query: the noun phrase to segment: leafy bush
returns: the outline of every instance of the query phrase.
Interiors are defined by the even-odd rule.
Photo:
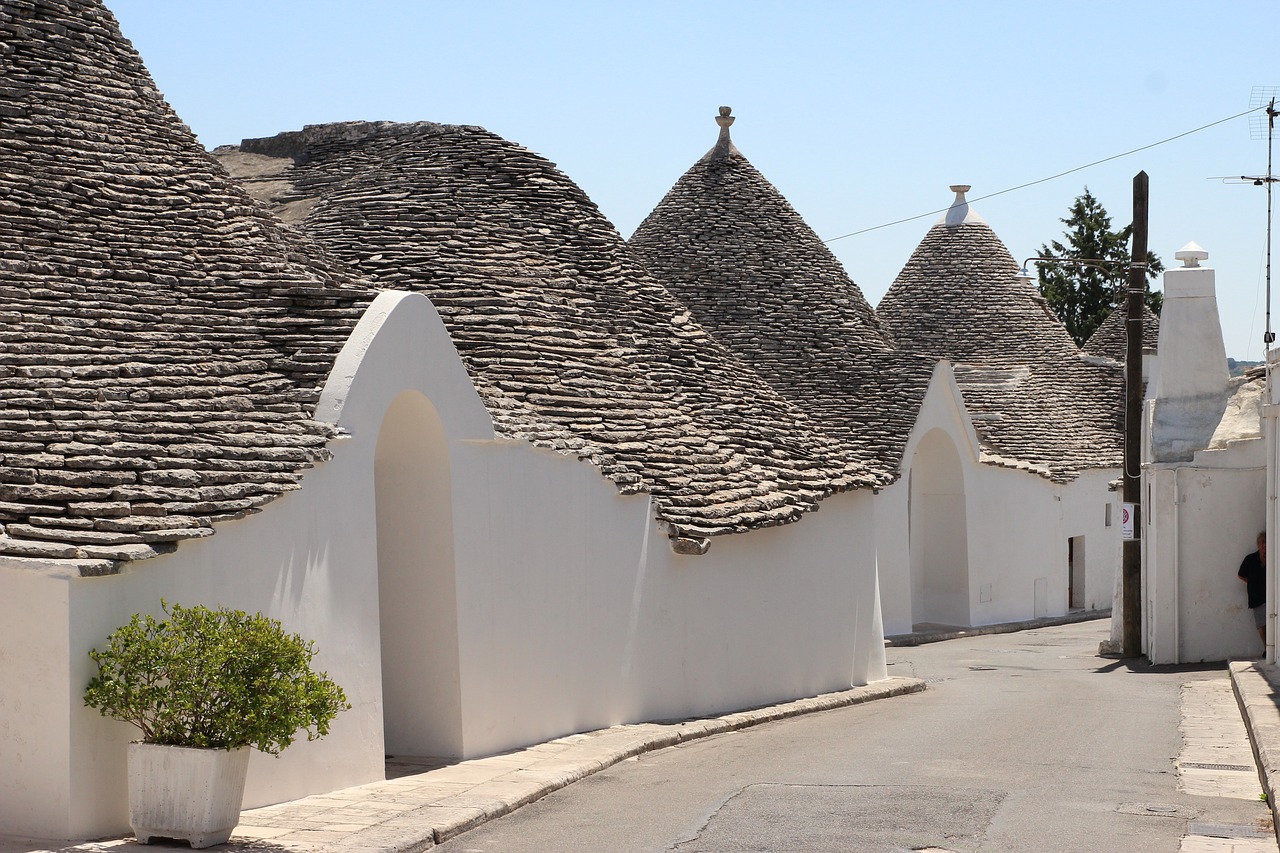
[[[312,672],[313,643],[284,631],[279,621],[226,608],[186,607],[161,602],[167,617],[164,621],[138,614],[108,637],[106,648],[88,653],[100,669],[85,690],[84,703],[108,716],[137,725],[147,743],[194,747],[234,749],[247,745],[275,755],[291,744],[301,729],[310,741],[326,735],[336,714],[351,707],[342,689],[325,674]]]

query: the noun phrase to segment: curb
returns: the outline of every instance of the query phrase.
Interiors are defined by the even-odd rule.
[[[994,634],[1010,633],[1044,627],[1058,626],[1107,618],[1111,618],[1111,609],[1075,612],[1059,617],[1051,617],[994,624],[969,628],[957,628],[953,630],[921,631],[885,637],[885,647],[907,647],[960,638]]]
[[[1229,669],[1233,690],[1244,721],[1259,770],[1260,781],[1273,817],[1273,826],[1280,844],[1280,810],[1277,803],[1277,789],[1280,785],[1280,683],[1280,673],[1275,665],[1269,665],[1259,661],[1230,661]]]
[[[892,677],[860,687],[770,706],[759,707],[715,717],[622,726],[563,738],[557,742],[616,740],[616,745],[604,745],[603,755],[596,751],[576,767],[564,770],[550,778],[535,780],[504,796],[490,797],[478,796],[462,807],[431,804],[407,811],[383,823],[352,834],[323,850],[340,851],[362,850],[372,853],[419,853],[535,801],[574,782],[640,754],[715,735],[811,713],[820,712],[923,691],[927,686],[922,679]]]

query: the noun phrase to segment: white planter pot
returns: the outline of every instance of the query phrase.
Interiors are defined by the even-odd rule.
[[[233,750],[188,748],[135,742],[128,745],[128,781],[131,825],[139,843],[146,844],[156,837],[187,840],[193,849],[226,843],[239,819],[249,756],[249,747]]]

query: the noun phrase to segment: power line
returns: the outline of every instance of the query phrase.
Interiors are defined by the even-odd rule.
[[[981,201],[1057,179],[1098,165],[1156,147],[1266,108],[1266,106],[1252,108],[1240,113],[1178,134],[1156,142],[1114,155],[1043,178],[974,198],[969,199],[970,203]],[[828,243],[946,212],[951,206],[947,206],[920,214],[852,232],[822,241]]]

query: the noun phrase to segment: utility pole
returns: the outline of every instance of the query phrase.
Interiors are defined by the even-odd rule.
[[[1142,624],[1141,565],[1141,533],[1143,517],[1141,495],[1142,374],[1143,307],[1145,299],[1148,245],[1148,176],[1143,170],[1133,178],[1133,217],[1131,255],[1128,277],[1126,337],[1126,395],[1124,453],[1123,501],[1134,507],[1134,539],[1123,542],[1122,576],[1122,605],[1123,653],[1125,657],[1141,657]]]

